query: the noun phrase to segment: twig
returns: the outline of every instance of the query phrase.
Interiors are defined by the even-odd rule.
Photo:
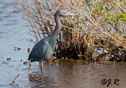
[[[13,85],[16,79],[18,78],[20,74],[17,74],[16,76],[9,85]]]

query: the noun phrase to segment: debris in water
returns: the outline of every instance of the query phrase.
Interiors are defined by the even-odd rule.
[[[30,53],[30,48],[27,49],[28,53]]]
[[[26,61],[23,62],[24,65],[29,63]]]
[[[22,49],[18,47],[14,47],[14,50],[18,51]]]
[[[11,59],[12,58],[7,58],[7,61],[10,61]]]
[[[20,63],[19,66],[22,66]]]
[[[16,76],[9,85],[13,85],[14,84],[16,79],[21,75],[19,74],[16,75]]]

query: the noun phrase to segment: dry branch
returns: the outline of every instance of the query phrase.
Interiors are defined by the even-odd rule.
[[[16,79],[21,75],[19,74],[18,73],[14,79],[13,79],[9,85],[13,85],[14,84]]]

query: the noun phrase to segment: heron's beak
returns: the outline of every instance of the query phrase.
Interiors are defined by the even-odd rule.
[[[69,16],[77,16],[77,14],[73,14],[73,13],[68,12],[64,15]]]

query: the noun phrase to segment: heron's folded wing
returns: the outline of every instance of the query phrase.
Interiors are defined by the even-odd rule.
[[[36,59],[33,61],[38,61],[43,58],[44,58],[44,56],[46,52],[48,49],[48,44],[47,46],[48,42],[44,41],[41,42],[37,43],[33,48],[30,55],[31,55],[31,60]]]

